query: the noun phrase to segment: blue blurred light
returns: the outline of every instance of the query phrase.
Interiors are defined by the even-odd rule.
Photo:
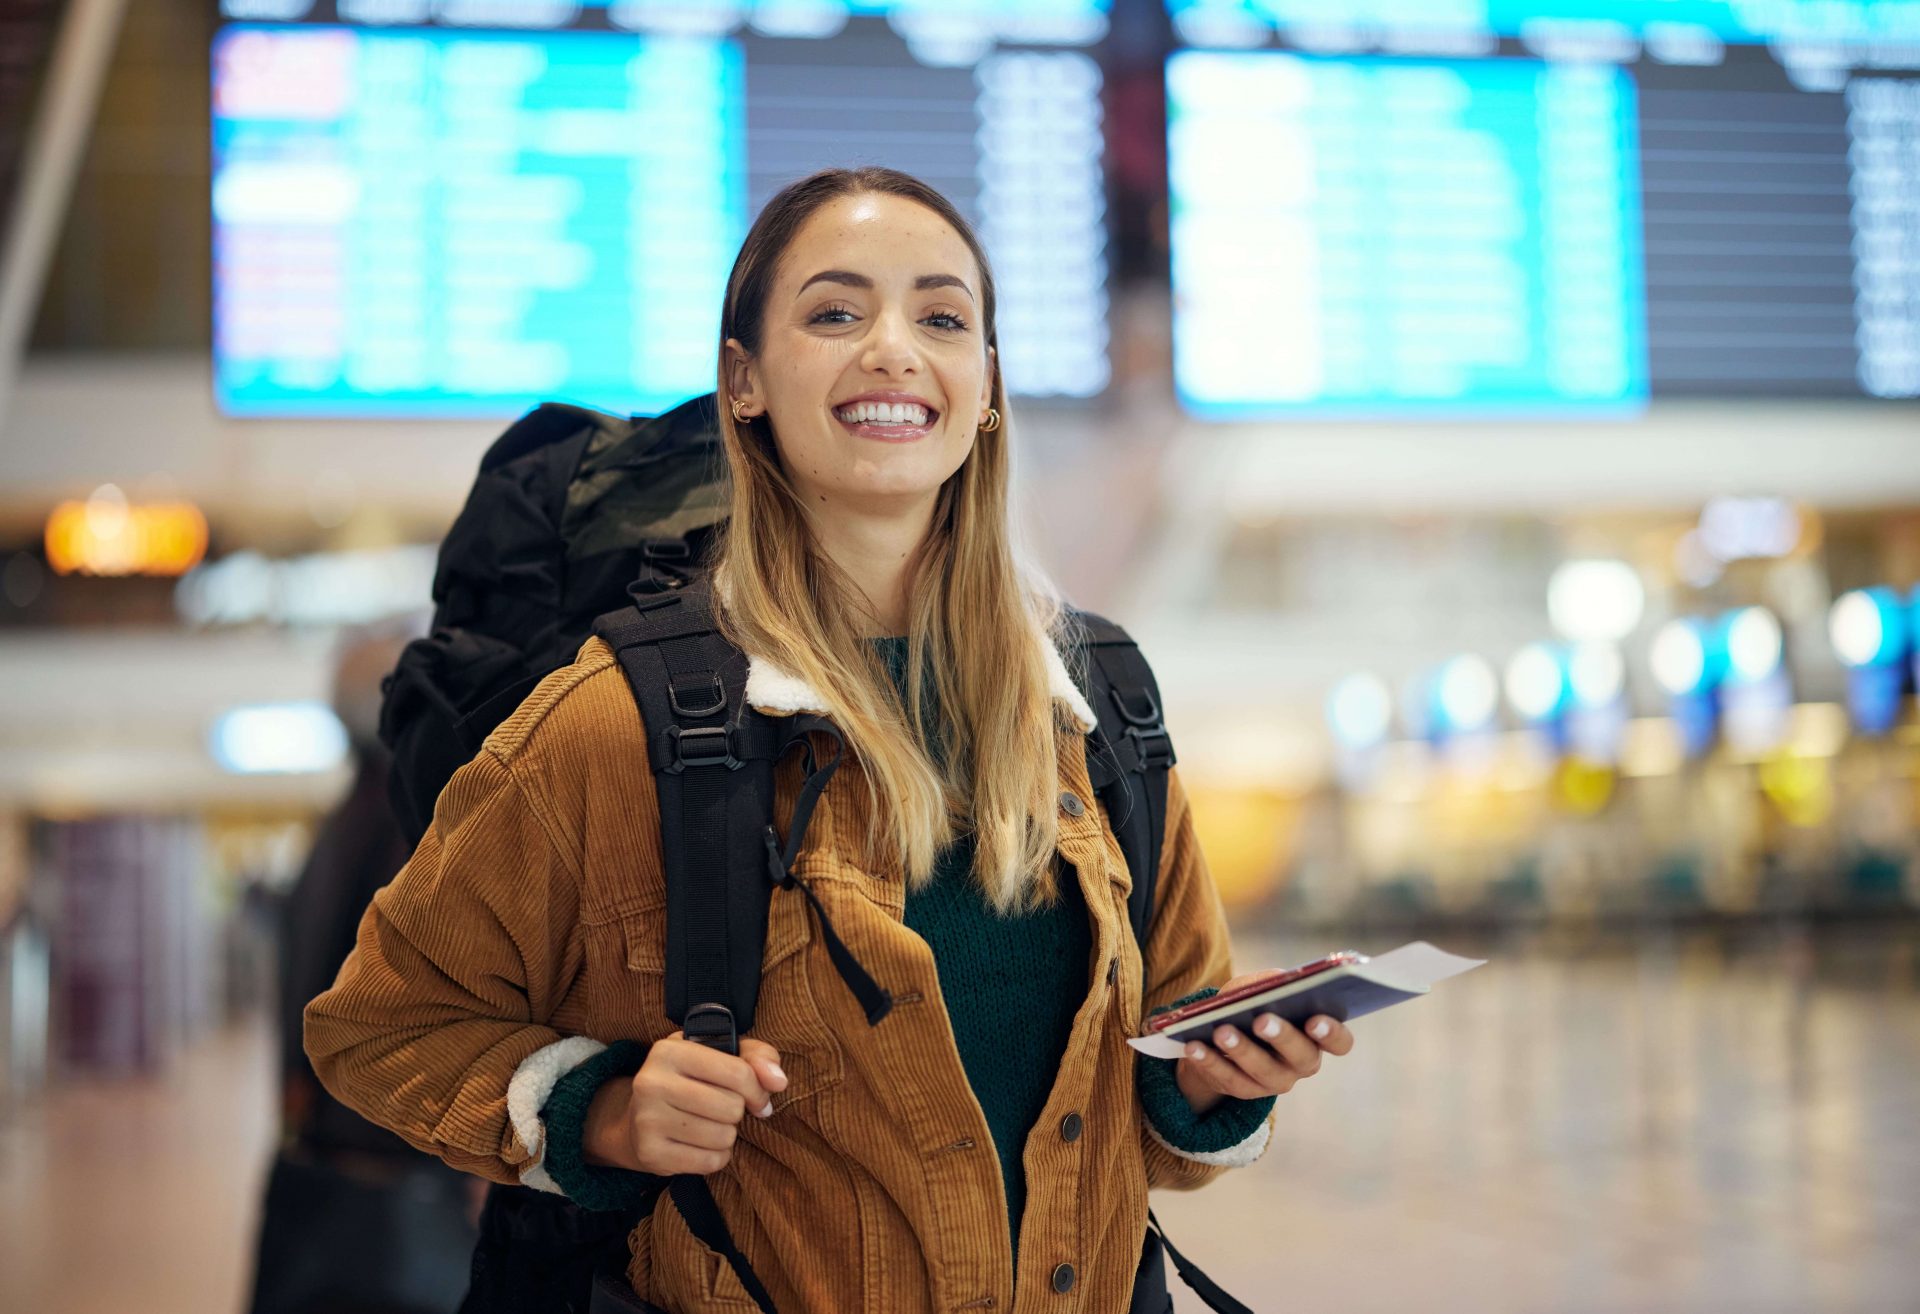
[[[1718,708],[1712,689],[1699,689],[1673,696],[1670,703],[1670,713],[1680,732],[1684,753],[1690,759],[1701,757],[1712,747],[1718,726]]]
[[[209,735],[210,752],[223,770],[236,774],[282,774],[323,772],[344,763],[349,749],[345,728],[330,708],[319,702],[243,705],[223,713],[215,722]]]
[[[1920,585],[1916,585],[1909,599],[1907,631],[1913,637],[1911,662],[1912,678],[1916,686],[1920,686]]]
[[[1854,667],[1847,672],[1847,704],[1854,723],[1861,732],[1871,735],[1883,735],[1893,728],[1899,718],[1903,699],[1905,671],[1897,664],[1871,664]]]
[[[1409,676],[1401,684],[1398,702],[1404,733],[1411,738],[1419,740],[1432,740],[1444,732],[1438,724],[1439,715],[1435,693],[1436,681],[1432,671],[1422,671]]]
[[[1714,658],[1715,642],[1706,622],[1694,617],[1683,617],[1668,622],[1657,632],[1650,654],[1651,671],[1656,681],[1666,693],[1675,698],[1687,697],[1710,689],[1717,681]]]
[[[1829,635],[1835,652],[1844,665],[1854,668],[1883,665],[1898,665],[1906,654],[1910,641],[1908,609],[1894,590],[1879,586],[1846,593],[1834,603],[1829,615]]]
[[[1698,617],[1681,617],[1664,624],[1657,633],[1650,653],[1650,667],[1655,680],[1669,697],[1669,712],[1679,730],[1686,758],[1697,759],[1708,753],[1716,740],[1721,709],[1716,691],[1726,667],[1720,628]]]
[[[1569,693],[1566,660],[1563,652],[1550,644],[1537,642],[1520,650],[1508,665],[1505,680],[1505,691],[1509,704],[1524,721],[1535,725],[1552,720],[1564,710]]]
[[[1329,724],[1336,739],[1344,748],[1358,750],[1373,747],[1385,740],[1391,723],[1391,698],[1385,682],[1370,674],[1355,674],[1347,677],[1338,684],[1329,700],[1328,709]]]
[[[1440,734],[1469,734],[1485,730],[1491,726],[1498,708],[1499,684],[1492,667],[1484,658],[1469,654],[1454,657],[1444,664],[1435,676],[1434,695],[1437,729]]]
[[[1727,613],[1723,618],[1722,632],[1727,664],[1726,671],[1729,682],[1754,685],[1762,683],[1782,668],[1784,653],[1784,636],[1778,618],[1764,607],[1751,606]]]
[[[1607,708],[1619,703],[1625,691],[1625,665],[1619,649],[1612,644],[1597,641],[1577,644],[1569,657],[1568,682],[1574,705],[1591,710]]]

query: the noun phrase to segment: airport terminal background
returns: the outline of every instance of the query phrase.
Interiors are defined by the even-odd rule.
[[[59,1312],[246,1309],[266,1177],[281,1130],[280,924],[320,820],[345,794],[368,681],[335,680],[343,650],[396,643],[423,627],[436,548],[492,435],[542,398],[650,414],[711,387],[723,279],[752,215],[784,183],[824,164],[893,164],[937,185],[977,224],[995,265],[1022,515],[1036,555],[1074,600],[1123,621],[1151,658],[1242,970],[1423,938],[1490,963],[1423,1000],[1355,1023],[1356,1051],[1289,1093],[1263,1163],[1154,1208],[1212,1274],[1259,1310],[1911,1311],[1920,1198],[1920,710],[1920,4],[1890,0],[765,0],[26,0],[0,8],[0,1308]]]

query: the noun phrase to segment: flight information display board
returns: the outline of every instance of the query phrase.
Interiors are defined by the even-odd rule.
[[[1920,5],[1688,2],[1415,5],[1386,0],[1172,2],[1175,32],[1189,44],[1167,63],[1176,384],[1186,407],[1201,416],[1615,412],[1664,396],[1913,397],[1920,396],[1920,76]]]
[[[784,184],[825,165],[888,164],[924,178],[956,203],[981,232],[999,283],[999,347],[1009,390],[1028,396],[1090,398],[1107,385],[1107,298],[1099,68],[1087,49],[1105,33],[1105,3],[984,4],[942,21],[922,6],[557,4],[533,0],[227,0],[213,51],[215,392],[224,412],[245,415],[497,416],[552,399],[652,414],[713,387],[724,280],[753,215]]]
[[[1187,52],[1169,67],[1176,352],[1182,389],[1215,413],[1265,409],[1274,402],[1369,409],[1470,397],[1479,405],[1532,407],[1567,399],[1604,404],[1630,403],[1646,394],[1636,236],[1632,86],[1613,68],[1562,68],[1536,61],[1323,60],[1276,53]]]

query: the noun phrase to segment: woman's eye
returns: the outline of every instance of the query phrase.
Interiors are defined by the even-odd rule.
[[[830,306],[815,312],[810,318],[809,323],[815,324],[826,323],[847,323],[853,318],[853,312],[846,307]],[[947,312],[937,312],[925,318],[924,322],[945,321],[937,325],[947,331],[966,331],[967,323],[957,315]],[[844,316],[844,319],[834,319],[833,316]]]

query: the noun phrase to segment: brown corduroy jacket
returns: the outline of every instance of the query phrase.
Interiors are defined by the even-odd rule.
[[[801,890],[773,891],[755,1035],[777,1048],[790,1081],[769,1118],[743,1118],[730,1164],[708,1180],[736,1240],[784,1314],[1125,1311],[1139,1255],[1150,1186],[1189,1190],[1265,1151],[1272,1118],[1230,1150],[1196,1155],[1174,1149],[1141,1113],[1127,1040],[1151,1010],[1232,975],[1224,911],[1199,849],[1178,772],[1172,774],[1146,981],[1126,913],[1131,876],[1087,777],[1084,734],[1095,718],[1050,648],[1053,693],[1072,718],[1059,720],[1059,854],[1085,893],[1094,938],[1086,988],[1050,1098],[1023,1149],[1028,1195],[1016,1275],[1001,1173],[986,1119],[963,1071],[928,944],[905,925],[901,871],[854,861],[868,806],[855,757],[828,784],[793,870],[826,906],[837,932],[897,1004],[873,1027],[835,973]],[[305,1045],[323,1082],[341,1100],[451,1165],[496,1181],[557,1189],[544,1169],[541,1109],[558,1078],[615,1039],[657,1040],[676,1029],[664,1013],[664,881],[656,797],[641,719],[611,649],[594,638],[571,666],[549,676],[445,787],[430,828],[405,868],[373,901],[336,983],[305,1010]],[[642,1296],[678,1313],[754,1309],[728,1263],[697,1241],[665,1195],[632,1235],[631,1279]],[[793,676],[755,658],[746,700],[773,716],[820,709],[819,697]],[[776,769],[776,823],[785,835],[802,775],[797,752]]]

